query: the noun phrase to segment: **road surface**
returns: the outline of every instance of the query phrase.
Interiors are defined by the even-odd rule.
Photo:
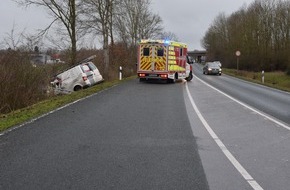
[[[226,86],[223,81],[228,81],[229,89],[234,89],[244,85],[255,90],[254,85],[240,81],[238,87],[235,87],[236,80],[226,76],[201,76],[196,67],[194,80],[187,83],[182,82],[174,84],[150,83],[140,83],[136,80],[132,80],[70,105],[12,131],[0,135],[0,189],[178,189],[209,189],[216,190],[269,189],[287,189],[290,185],[289,175],[290,171],[290,134],[288,121],[276,117],[279,113],[260,115],[266,110],[250,109],[256,105],[247,102],[247,107],[242,104],[242,100],[229,92],[221,93],[216,88],[224,90],[218,86]],[[280,126],[279,121],[287,127]],[[213,89],[208,83],[215,86]],[[277,120],[278,124],[272,121]]]
[[[202,67],[198,64],[194,64],[194,72],[196,76],[204,81],[233,97],[257,109],[286,123],[290,124],[290,93],[263,86],[257,84],[249,83],[239,79],[224,75],[220,77],[216,77],[215,75],[202,75]]]
[[[102,92],[49,115],[25,126],[1,136],[0,141],[0,189],[115,189],[167,189],[209,189],[203,170],[195,141],[191,129],[184,102],[182,85],[153,84],[139,83],[136,79]]]

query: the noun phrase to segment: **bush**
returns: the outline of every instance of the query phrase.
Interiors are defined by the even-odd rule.
[[[33,67],[29,60],[28,55],[19,52],[11,51],[0,54],[0,69],[1,73],[0,78],[0,88],[1,92],[0,97],[0,114],[4,114],[15,110],[24,107],[29,106],[46,97],[46,90],[48,85],[49,75],[45,72],[43,68]]]
[[[44,65],[33,66],[30,62],[29,53],[25,53],[14,51],[0,51],[0,91],[1,89],[0,98],[0,114],[5,114],[34,104],[45,99],[50,95],[47,91],[54,75],[70,66],[66,64]],[[110,48],[110,67],[108,73],[104,73],[103,50],[96,50],[83,49],[78,52],[78,61],[93,55],[98,55],[93,61],[96,65],[107,82],[108,81],[118,79],[119,71],[119,66],[123,66],[123,77],[133,76],[136,72],[136,48],[129,49],[122,44],[118,44]]]
[[[290,75],[290,66],[289,64],[286,70],[286,73],[289,77]]]
[[[108,73],[105,73],[105,66],[103,53],[104,53],[102,49],[99,50],[95,49],[96,50],[88,49],[82,49],[78,51],[78,58],[76,59],[80,60],[84,59],[92,55],[96,55],[96,57],[93,61],[106,81],[111,81],[119,78],[119,67],[122,66],[123,70],[123,77],[128,77],[133,75],[136,74],[137,51],[136,53],[137,48],[135,47],[128,48],[125,44],[121,43],[117,43],[113,45],[115,46],[110,46],[110,62],[109,69]]]

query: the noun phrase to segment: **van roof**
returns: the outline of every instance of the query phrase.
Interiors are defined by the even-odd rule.
[[[68,71],[68,70],[80,65],[83,64],[91,62],[92,63],[91,61],[97,56],[95,55],[93,55],[89,57],[84,59],[69,67],[61,71],[54,75],[55,76],[56,76],[66,71]]]

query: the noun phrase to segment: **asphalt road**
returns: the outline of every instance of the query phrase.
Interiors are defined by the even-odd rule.
[[[201,121],[190,102],[189,98],[185,97],[186,105],[193,130],[199,149],[199,151],[210,189],[235,190],[249,189],[282,190],[289,189],[290,185],[290,132],[289,117],[289,112],[290,94],[239,80],[224,75],[220,76],[203,76],[200,67],[195,65],[195,77],[193,81],[188,84],[189,93],[206,123],[214,133],[215,137],[209,134],[209,131]],[[264,102],[265,106],[255,102],[262,98],[261,102]],[[222,91],[222,93],[206,85],[209,84],[215,88]],[[224,92],[235,98],[233,100],[224,94]],[[254,187],[250,185],[253,181],[258,184]],[[260,93],[261,91],[266,93],[263,97]],[[228,156],[231,153],[235,160]],[[286,106],[277,107],[282,104],[286,104]],[[277,103],[280,100],[285,103]],[[262,112],[268,112],[266,115]],[[222,147],[219,143],[222,142]]]
[[[277,104],[274,96],[265,95],[261,101],[259,96],[260,92],[273,93],[280,93],[285,105],[289,102],[289,94],[263,87],[224,76],[203,76],[199,66],[195,65],[195,76],[191,82],[185,83],[181,82],[174,84],[146,83],[140,83],[136,80],[129,81],[71,105],[7,133],[0,135],[0,189],[147,189],[167,189],[228,190],[267,189],[284,190],[290,188],[290,131],[276,123],[272,120],[282,121],[288,127],[289,107]],[[210,87],[207,83],[254,108],[260,110],[258,112],[247,107]],[[259,101],[272,105],[260,106]],[[273,107],[269,113],[267,107]],[[268,112],[262,116],[259,112]]]
[[[183,86],[179,84],[160,84],[140,83],[136,80],[132,80],[76,103],[6,134],[0,136],[0,189],[43,189],[116,189],[120,190],[139,189],[162,189],[166,190],[175,189],[208,189],[208,187],[195,140],[192,133],[190,124],[185,107],[183,93]]]
[[[212,75],[202,75],[202,66],[198,64],[194,64],[194,74],[211,85],[215,87],[233,97],[265,113],[278,119],[287,124],[290,124],[290,93],[285,92],[271,88],[265,87],[257,84],[251,83],[246,82],[232,77],[223,75],[219,77]]]

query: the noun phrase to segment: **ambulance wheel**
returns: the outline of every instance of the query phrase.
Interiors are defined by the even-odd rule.
[[[188,77],[186,77],[187,82],[188,81],[191,81],[193,77],[192,73],[191,71]]]
[[[175,83],[178,78],[178,73],[175,73],[174,78],[175,79],[167,79],[167,82],[170,83]]]

